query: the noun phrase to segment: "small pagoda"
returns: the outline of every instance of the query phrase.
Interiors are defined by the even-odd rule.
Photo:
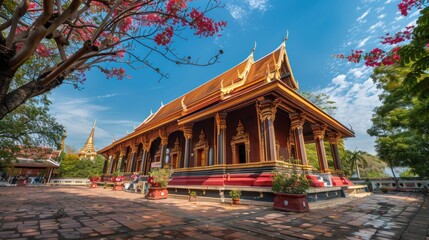
[[[92,129],[88,138],[84,146],[79,150],[78,155],[80,160],[84,159],[88,159],[93,161],[95,157],[97,154],[97,152],[94,147],[94,135],[96,123],[95,120]]]

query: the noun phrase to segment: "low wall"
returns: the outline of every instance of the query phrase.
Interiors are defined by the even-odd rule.
[[[422,191],[424,188],[429,189],[429,180],[415,179],[416,180],[403,179],[399,179],[398,183],[399,187],[399,190],[410,191]],[[371,184],[373,189],[375,189],[383,187],[390,189],[396,189],[396,183],[394,179],[369,179],[370,184]],[[353,183],[358,184],[366,185],[368,181],[369,180],[352,180]]]
[[[90,184],[90,180],[86,178],[54,178],[47,184],[54,185],[66,185],[83,186],[88,185]]]

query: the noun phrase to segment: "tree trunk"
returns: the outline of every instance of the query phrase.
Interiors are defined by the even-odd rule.
[[[395,172],[394,172],[392,160],[389,160],[389,166],[392,172],[395,183],[396,190],[399,191],[399,180],[396,176]]]
[[[62,84],[62,79],[58,79],[45,85],[40,82],[36,80],[29,82],[10,92],[5,95],[3,99],[0,99],[0,120],[8,114],[14,110],[22,104],[23,104],[29,99],[38,96],[47,92]]]

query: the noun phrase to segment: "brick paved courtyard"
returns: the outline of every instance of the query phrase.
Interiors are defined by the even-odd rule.
[[[424,201],[424,195],[416,193],[407,193],[377,194],[325,209],[315,209],[303,214],[297,214],[274,211],[270,208],[255,206],[232,206],[227,204],[209,203],[190,203],[184,200],[172,199],[153,201],[143,199],[142,195],[99,188],[91,189],[84,187],[29,187],[25,188],[9,187],[0,187],[0,239],[247,239],[381,239],[427,239],[429,221],[428,200],[420,207]]]

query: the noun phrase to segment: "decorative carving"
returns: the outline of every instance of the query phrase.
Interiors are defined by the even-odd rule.
[[[267,119],[274,121],[275,120],[276,110],[281,101],[278,97],[276,100],[272,101],[268,99],[258,99],[256,105],[257,112],[259,116],[259,117],[262,122]]]
[[[267,82],[271,82],[274,78],[275,79],[279,80],[281,75],[280,73],[281,61],[276,62],[276,60],[274,54],[274,52],[272,55],[274,67],[274,71],[271,71],[269,65],[269,63],[267,63],[267,65],[266,78]]]
[[[161,145],[167,145],[168,143],[168,136],[165,130],[166,129],[159,129],[159,136],[161,139]]]
[[[193,149],[194,151],[194,166],[205,166],[207,165],[209,145],[207,141],[203,130],[201,130],[201,132],[199,136],[199,140],[195,145]]]
[[[325,132],[327,127],[328,126],[324,125],[315,124],[311,126],[313,131],[314,137],[314,139],[319,139],[323,140],[324,138]]]
[[[338,144],[338,143],[341,138],[341,134],[334,132],[330,132],[328,135],[329,139],[329,143],[332,144]]]
[[[174,144],[174,146],[170,153],[170,157],[173,168],[178,169],[176,168],[180,168],[180,162],[182,154],[182,151],[180,147],[179,139],[177,137],[176,140]]]
[[[239,160],[238,153],[236,152],[236,148],[237,144],[245,144],[246,162],[247,163],[249,162],[250,158],[250,139],[249,134],[244,132],[244,127],[241,122],[240,120],[236,129],[237,133],[236,135],[232,137],[231,144],[232,154],[233,164],[238,164],[240,159]]]
[[[193,126],[193,124],[187,124],[183,126],[182,126],[181,130],[183,133],[185,138],[190,139],[192,138]]]
[[[143,150],[147,152],[150,150],[150,145],[151,147],[152,140],[150,139],[143,138],[142,141]]]
[[[247,62],[243,72],[240,73],[238,69],[237,70],[238,79],[240,79],[240,80],[234,83],[234,82],[228,86],[225,87],[223,84],[223,79],[221,82],[221,90],[220,88],[222,95],[230,94],[228,93],[232,92],[235,89],[245,84],[248,74],[250,71],[252,64],[254,63],[253,52],[252,52],[247,59]]]
[[[306,117],[305,113],[290,113],[289,116],[291,120],[291,129],[293,130],[297,128],[302,128],[305,122]]]
[[[187,111],[187,106],[185,104],[184,99],[185,101],[185,96],[181,99],[182,111],[185,112]]]
[[[227,114],[224,112],[219,112],[221,113],[216,113],[215,117],[217,129],[217,133],[218,135],[220,134],[220,130],[222,129],[226,129],[226,118]]]

